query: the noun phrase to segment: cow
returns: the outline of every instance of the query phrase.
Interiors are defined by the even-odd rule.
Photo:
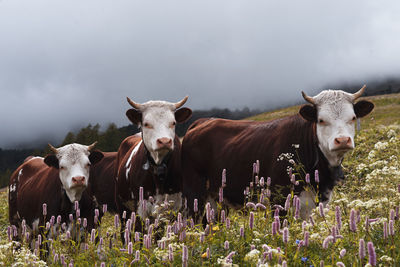
[[[96,164],[91,166],[90,171],[90,177],[96,177],[90,181],[89,186],[91,192],[96,198],[97,202],[100,206],[107,205],[107,211],[113,213],[117,212],[115,201],[115,167],[117,156],[117,152],[103,152],[104,157],[101,161]]]
[[[298,114],[266,122],[244,121],[237,121],[222,119],[216,119],[204,120],[200,123],[194,122],[185,136],[182,143],[182,163],[184,195],[187,199],[188,206],[193,214],[193,200],[198,198],[198,209],[202,210],[206,201],[211,203],[218,197],[219,189],[222,185],[221,178],[222,169],[226,169],[226,184],[224,188],[224,201],[234,207],[243,206],[245,199],[243,192],[253,179],[251,172],[253,163],[260,160],[259,177],[271,178],[272,199],[275,204],[283,204],[291,184],[288,174],[288,161],[282,160],[282,155],[297,155],[298,159],[304,166],[305,173],[309,173],[313,179],[316,169],[319,173],[319,200],[325,204],[329,201],[333,187],[344,178],[341,166],[345,153],[354,148],[355,123],[357,119],[365,116],[371,112],[374,106],[371,102],[364,100],[354,102],[364,93],[365,85],[357,92],[352,94],[339,90],[324,90],[315,97],[311,97],[302,92],[303,97],[309,104],[301,106]],[[303,188],[304,184],[295,185],[295,193],[300,194],[301,206],[301,217],[308,217],[309,211],[315,206],[314,199]],[[317,190],[316,183],[311,178],[313,187]],[[296,156],[290,160],[296,160]]]
[[[94,217],[95,202],[92,195],[86,190],[89,180],[89,170],[90,166],[95,164],[102,159],[103,153],[94,149],[95,143],[88,146],[74,143],[58,148],[53,147],[49,144],[52,153],[44,157],[30,157],[14,171],[10,178],[9,189],[9,218],[10,224],[20,227],[24,219],[27,227],[31,227],[36,233],[39,226],[43,226],[53,215],[56,219],[59,215],[62,222],[69,223],[69,214],[76,215],[75,202],[78,202],[80,211],[80,218],[87,218],[87,227],[90,229],[95,226]]]
[[[157,216],[157,209],[163,201],[167,200],[174,210],[178,210],[182,208],[182,187],[181,162],[180,156],[181,148],[181,144],[178,137],[175,133],[175,125],[178,123],[183,123],[189,119],[192,113],[191,109],[183,107],[188,98],[187,96],[177,103],[173,103],[162,101],[151,101],[141,104],[135,102],[128,98],[128,103],[134,108],[127,111],[126,115],[130,121],[140,127],[141,132],[135,135],[127,137],[121,144],[118,150],[117,160],[116,187],[116,201],[119,212],[122,217],[124,211],[135,212],[141,220],[147,218],[151,219]]]

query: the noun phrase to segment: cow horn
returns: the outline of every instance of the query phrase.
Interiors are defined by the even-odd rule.
[[[88,151],[90,151],[96,146],[97,142],[96,140],[94,143],[88,146]]]
[[[127,100],[130,105],[136,109],[140,110],[142,107],[142,105],[133,101],[128,97],[127,96]]]
[[[56,155],[57,153],[57,149],[54,147],[49,143],[48,144],[48,145],[52,152],[53,151]]]
[[[304,99],[308,102],[314,105],[315,105],[315,101],[314,101],[313,97],[308,96],[303,90],[302,92],[301,92]]]
[[[362,97],[360,96],[364,93],[366,86],[367,85],[363,85],[361,89],[355,93],[353,95],[353,101],[354,101],[360,97]]]
[[[186,102],[188,98],[188,96],[185,96],[182,100],[174,104],[176,109],[177,109],[184,105]]]

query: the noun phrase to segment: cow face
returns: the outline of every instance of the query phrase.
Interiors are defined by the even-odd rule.
[[[188,108],[180,108],[186,101],[188,97],[186,97],[178,103],[173,103],[162,101],[150,101],[143,104],[137,104],[128,98],[128,102],[136,109],[131,109],[126,112],[127,117],[135,124],[141,127],[143,142],[150,154],[156,164],[160,164],[168,153],[174,149],[175,127],[176,123],[182,123],[186,121],[190,118],[192,111]]]
[[[72,203],[80,200],[83,192],[87,187],[89,179],[89,169],[91,164],[95,164],[103,158],[103,153],[96,150],[92,151],[95,144],[88,146],[77,144],[72,144],[66,145],[57,149],[50,145],[50,146],[55,155],[49,155],[43,160],[47,165],[59,169],[59,177],[63,187],[68,197]]]
[[[326,90],[314,97],[309,97],[303,91],[303,97],[313,105],[304,105],[299,112],[302,117],[309,121],[316,122],[316,132],[319,144],[319,147],[331,166],[336,166],[340,165],[346,152],[354,148],[355,123],[357,118],[363,117],[371,112],[374,106],[370,101],[360,101],[354,104],[354,101],[361,96],[365,89],[365,86],[353,95],[340,90]]]

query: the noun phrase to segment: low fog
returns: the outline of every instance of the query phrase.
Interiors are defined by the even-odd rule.
[[[246,107],[265,110],[301,102],[301,89],[312,95],[317,93],[330,84],[363,84],[369,81],[398,75],[400,68],[400,3],[393,1],[382,3],[375,1],[278,1],[266,0],[238,1],[234,0],[216,1],[182,1],[116,1],[94,0],[77,1],[31,0],[2,0],[0,7],[0,148],[11,148],[21,144],[34,147],[38,139],[61,140],[67,132],[91,123],[105,125],[113,121],[119,126],[130,124],[124,113],[129,107],[126,96],[138,102],[158,99],[176,102],[188,94],[187,106],[193,109],[205,109],[213,107],[239,109]]]

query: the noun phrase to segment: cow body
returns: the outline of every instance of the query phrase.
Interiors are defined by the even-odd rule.
[[[90,170],[90,177],[96,177],[96,179],[91,180],[89,187],[90,187],[91,193],[95,196],[98,203],[101,206],[105,204],[107,205],[107,210],[113,213],[117,212],[115,201],[115,181],[116,183],[115,174],[115,167],[117,156],[117,152],[103,152],[104,156],[102,160],[98,163],[92,166]]]
[[[90,152],[87,146],[72,144],[57,149],[56,155],[49,155],[45,158],[39,157],[28,158],[12,175],[10,179],[9,192],[9,220],[12,225],[19,225],[24,219],[27,226],[37,229],[38,226],[43,225],[53,216],[56,217],[61,216],[61,222],[69,222],[69,214],[75,214],[74,201],[79,201],[80,217],[87,219],[87,226],[90,228],[94,227],[94,211],[96,204],[92,194],[86,189],[89,178],[89,165],[97,163],[102,158],[102,153],[98,151]],[[43,212],[43,206],[44,202],[47,206],[45,215]]]
[[[128,101],[135,109],[129,109],[126,114],[129,119],[141,128],[141,133],[126,138],[121,144],[118,150],[117,161],[116,180],[116,200],[119,212],[122,215],[124,211],[137,212],[139,216],[143,219],[147,217],[157,217],[158,210],[165,201],[177,211],[182,205],[182,181],[180,153],[181,153],[181,143],[175,133],[175,127],[176,123],[181,123],[187,120],[191,115],[191,110],[187,108],[179,108],[186,102],[187,97],[177,103],[171,103],[163,101],[150,101],[143,104],[137,104],[128,98]],[[138,194],[141,187],[143,188],[143,194]]]
[[[216,199],[221,183],[221,172],[226,168],[227,180],[224,189],[224,198],[228,203],[236,205],[243,205],[244,201],[243,191],[253,179],[252,172],[253,162],[260,161],[259,177],[271,177],[272,201],[276,204],[283,204],[284,200],[291,189],[288,167],[292,165],[287,161],[291,159],[304,165],[303,180],[305,174],[309,173],[313,179],[315,170],[319,170],[319,200],[325,203],[329,200],[332,189],[337,182],[344,178],[340,164],[344,154],[351,148],[351,137],[345,137],[334,137],[335,142],[339,144],[327,154],[323,152],[325,148],[320,140],[321,132],[316,118],[318,106],[311,107],[307,104],[306,112],[302,108],[299,114],[268,122],[236,121],[220,119],[211,119],[193,123],[183,140],[182,149],[182,163],[184,182],[182,186],[190,208],[194,199],[198,198],[200,210],[208,199]],[[314,208],[314,196],[310,196],[304,193],[303,188],[304,184],[300,184],[295,187],[295,193],[300,193],[303,211],[302,217],[306,217],[308,212],[304,207]],[[345,111],[350,114],[350,119],[344,118],[349,127],[354,127],[354,111]],[[311,114],[309,119],[304,119],[304,113]],[[312,184],[315,189],[315,182],[312,178]],[[345,145],[341,140],[345,139]],[[284,158],[288,160],[278,160]]]

